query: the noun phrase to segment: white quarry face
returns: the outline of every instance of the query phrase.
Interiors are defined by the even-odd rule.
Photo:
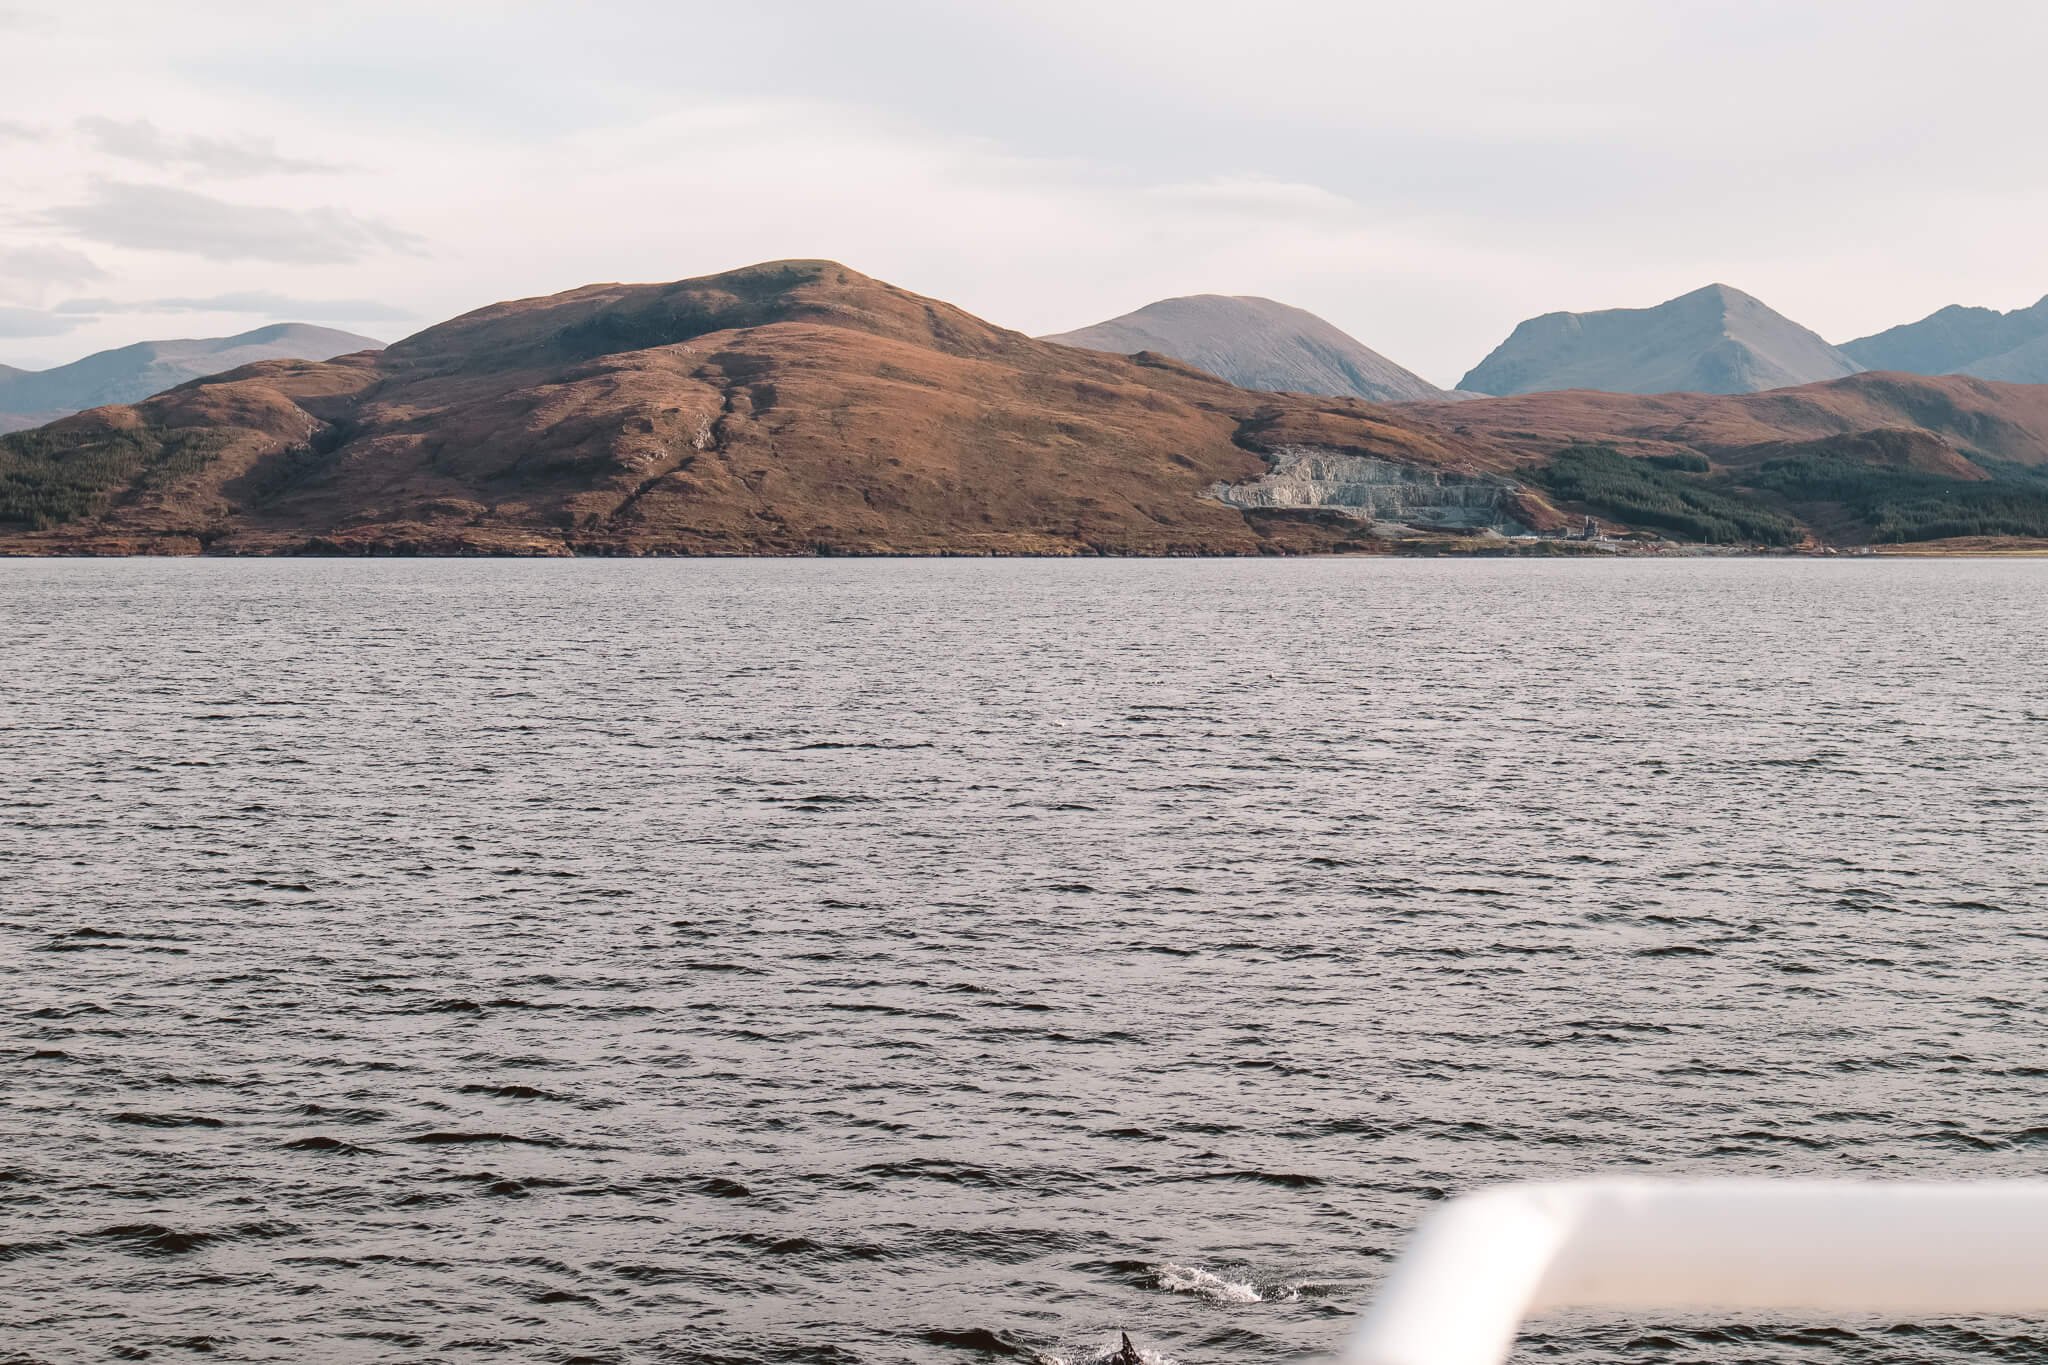
[[[1526,530],[1511,515],[1512,500],[1519,486],[1504,478],[1429,468],[1309,446],[1282,446],[1273,453],[1269,472],[1247,483],[1213,485],[1209,493],[1227,505],[1247,509],[1311,508],[1338,511],[1366,520],[1438,529],[1493,529],[1512,535]]]

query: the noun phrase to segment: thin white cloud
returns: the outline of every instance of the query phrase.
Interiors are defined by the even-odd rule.
[[[186,189],[130,182],[104,181],[94,184],[86,201],[50,210],[45,220],[86,240],[116,247],[190,255],[217,262],[259,261],[299,265],[348,264],[387,252],[420,254],[422,239],[386,222],[332,206],[297,209],[234,203]]]
[[[75,284],[103,278],[105,272],[87,256],[69,248],[45,244],[21,246],[0,246],[0,278],[41,280],[54,284]]]
[[[169,135],[148,119],[119,120],[95,115],[78,119],[74,127],[101,153],[157,168],[180,169],[221,177],[244,177],[268,174],[324,173],[344,169],[333,163],[294,158],[280,154],[268,139]]]
[[[0,306],[0,338],[31,338],[57,336],[73,330],[81,324],[82,319],[57,315],[43,310]]]
[[[304,320],[364,322],[412,320],[416,313],[370,299],[306,299],[263,290],[247,290],[197,297],[175,297],[138,300],[118,300],[103,298],[77,298],[58,303],[52,311],[58,314],[86,316],[149,314],[222,313],[258,316],[276,320]]]
[[[87,256],[70,248],[48,244],[30,244],[18,246],[0,246],[0,299],[40,304],[52,290],[73,288],[102,279],[105,272]]]
[[[1154,186],[1144,190],[1145,197],[1166,208],[1195,213],[1261,220],[1284,214],[1297,220],[1330,220],[1357,219],[1360,207],[1350,200],[1319,185],[1259,177],[1234,177]]]

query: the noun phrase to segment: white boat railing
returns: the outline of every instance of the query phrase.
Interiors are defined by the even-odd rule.
[[[1365,1316],[1345,1358],[1346,1365],[1501,1365],[1524,1318],[1564,1308],[1651,1313],[1743,1310],[1821,1315],[1867,1312],[1889,1315],[2028,1314],[2048,1310],[2048,1180],[1944,1184],[1600,1179],[1500,1187],[1452,1200],[1423,1222]]]

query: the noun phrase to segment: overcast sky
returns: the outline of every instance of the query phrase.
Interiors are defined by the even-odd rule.
[[[320,322],[390,339],[482,303],[604,280],[668,280],[777,257],[824,256],[1034,334],[1080,326],[1175,293],[1262,294],[1310,309],[1436,382],[1451,384],[1526,315],[1649,304],[1716,280],[1739,286],[1837,342],[1959,302],[2017,308],[2048,293],[2048,171],[2038,99],[2048,6],[2023,1],[1445,0],[1432,4],[1099,0],[532,4],[172,5],[0,0],[0,362],[36,368],[142,338],[226,334],[280,319]]]

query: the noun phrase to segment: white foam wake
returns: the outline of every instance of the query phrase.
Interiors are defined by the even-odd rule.
[[[1216,1303],[1245,1304],[1265,1302],[1291,1302],[1298,1297],[1294,1287],[1282,1284],[1262,1288],[1248,1280],[1238,1281],[1199,1267],[1165,1264],[1156,1271],[1156,1283],[1159,1288],[1171,1292],[1192,1294]]]

